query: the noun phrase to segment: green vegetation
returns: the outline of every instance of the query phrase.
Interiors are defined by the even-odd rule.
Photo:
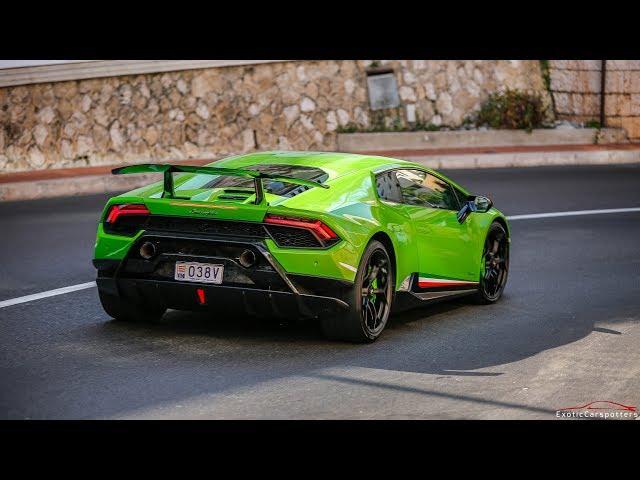
[[[541,97],[538,94],[508,89],[506,91],[490,94],[486,101],[482,104],[480,109],[473,120],[476,126],[480,127],[484,126],[495,129],[523,129],[530,131],[535,128],[544,128],[545,111]]]
[[[389,122],[384,111],[377,111],[371,112],[371,122],[369,127],[364,128],[352,123],[337,128],[337,133],[363,133],[431,131],[478,128],[503,129],[523,129],[529,132],[535,128],[554,128],[554,124],[546,121],[546,110],[541,95],[518,90],[507,89],[501,92],[492,93],[482,104],[478,112],[465,118],[460,126],[454,127],[424,122],[419,116],[414,124],[408,124],[398,115]],[[592,121],[585,124],[589,128],[599,128],[598,122]]]
[[[435,125],[431,123],[426,123],[421,121],[417,121],[413,124],[403,124],[401,118],[397,117],[388,125],[384,122],[372,122],[371,127],[364,128],[355,124],[350,122],[347,125],[338,127],[336,131],[338,133],[369,133],[392,132],[404,132],[427,131],[438,131],[446,127],[442,125]]]
[[[449,127],[425,122],[416,114],[416,122],[412,123],[405,122],[400,115],[400,108],[393,111],[385,110],[370,111],[370,127],[363,127],[351,122],[344,126],[339,126],[336,131],[339,133],[369,133],[392,132],[438,131]],[[395,117],[389,122],[387,118],[395,113]]]
[[[550,69],[549,60],[540,60],[540,64],[542,76],[546,88],[549,93],[551,93],[551,82]]]

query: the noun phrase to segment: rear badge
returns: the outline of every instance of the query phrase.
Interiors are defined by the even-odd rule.
[[[217,213],[214,209],[211,210],[193,209],[188,213],[195,215],[216,215]]]

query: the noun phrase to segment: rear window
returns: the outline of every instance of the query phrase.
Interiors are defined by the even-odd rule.
[[[402,193],[394,171],[389,171],[378,175],[376,178],[376,186],[379,197],[384,200],[402,204]]]
[[[263,164],[244,167],[249,170],[255,170],[265,173],[281,176],[288,176],[300,179],[324,183],[328,178],[328,174],[319,168],[302,166],[267,164]],[[254,183],[252,179],[241,177],[198,175],[178,187],[175,190],[221,188],[246,188],[254,190]],[[286,197],[292,197],[306,191],[309,187],[272,180],[267,179],[263,179],[263,184],[265,191],[271,194]]]

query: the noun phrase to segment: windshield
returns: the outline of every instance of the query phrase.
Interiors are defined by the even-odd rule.
[[[200,189],[223,188],[231,187],[240,189],[245,188],[254,191],[254,181],[250,178],[227,176],[196,175],[196,176],[176,187],[176,192],[183,190]],[[323,183],[328,179],[328,174],[319,168],[302,166],[267,164],[244,167],[248,170],[256,170],[260,172],[281,176],[286,176]],[[263,184],[264,190],[270,194],[287,197],[292,197],[307,190],[309,187],[273,180],[263,179]]]

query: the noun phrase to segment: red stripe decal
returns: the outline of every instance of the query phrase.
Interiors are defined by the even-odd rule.
[[[466,281],[458,280],[438,279],[432,278],[426,278],[422,277],[418,279],[418,286],[421,288],[444,287],[459,286],[472,286],[477,285],[477,282]]]
[[[450,286],[470,285],[474,285],[476,283],[472,282],[465,283],[455,282],[418,282],[418,286],[421,288],[439,287]]]

